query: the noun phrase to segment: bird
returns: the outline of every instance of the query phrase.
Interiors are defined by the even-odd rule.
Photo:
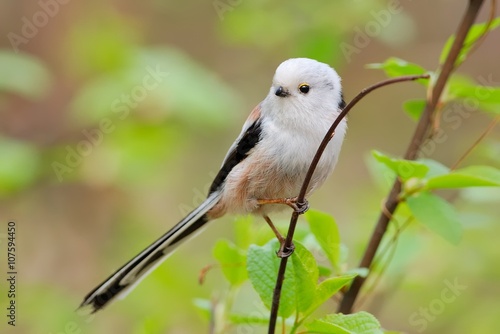
[[[238,215],[252,214],[263,217],[276,235],[282,246],[276,254],[281,257],[289,256],[293,249],[283,249],[284,239],[272,223],[268,214],[282,210],[288,206],[299,213],[305,212],[309,206],[307,202],[298,203],[297,196],[315,153],[330,127],[345,106],[341,84],[341,79],[335,70],[327,64],[308,58],[292,58],[282,62],[276,69],[268,94],[251,112],[243,125],[241,132],[229,149],[209,189],[207,197],[199,206],[163,235],[111,275],[85,296],[80,308],[90,307],[91,313],[97,312],[115,300],[123,298],[149,273],[167,258],[181,243],[209,222],[227,214]],[[344,118],[338,125],[315,170],[306,193],[306,197],[323,184],[336,165],[347,128],[347,122]]]

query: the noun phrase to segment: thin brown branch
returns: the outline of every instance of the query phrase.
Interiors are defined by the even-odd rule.
[[[467,35],[476,18],[484,0],[469,0],[468,7],[456,33],[456,37],[448,54],[445,61],[440,69],[437,79],[428,97],[426,105],[413,136],[404,156],[405,159],[412,160],[416,159],[419,151],[430,129],[432,117],[437,106],[444,88],[452,72],[454,71],[457,58],[462,48]],[[364,268],[370,268],[390,220],[386,214],[382,211],[379,218],[359,267]],[[365,278],[357,276],[353,283],[343,298],[338,311],[342,313],[351,313],[355,301],[365,281]],[[398,178],[393,185],[385,204],[386,211],[394,213],[399,203],[398,196],[401,190],[401,183]]]
[[[419,79],[429,79],[428,74],[413,76],[404,76],[386,80],[375,84],[364,89],[347,104],[336,119],[324,137],[319,147],[316,152],[302,185],[300,192],[297,198],[297,203],[304,203],[306,192],[314,172],[321,157],[329,142],[332,138],[337,127],[350,111],[361,99],[374,90],[390,84],[408,81],[413,81]],[[276,283],[274,291],[268,333],[275,334],[275,329],[280,301],[281,291],[284,279],[284,276],[288,260],[288,257],[283,257],[281,260]],[[284,249],[290,249],[298,219],[299,213],[295,212],[292,215],[285,242]]]
[[[479,137],[466,151],[453,165],[450,169],[453,170],[457,168],[467,157],[479,144],[495,127],[500,120],[500,116],[496,116],[490,123],[487,127]]]

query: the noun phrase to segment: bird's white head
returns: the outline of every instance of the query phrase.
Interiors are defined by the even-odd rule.
[[[338,115],[344,104],[340,78],[336,71],[328,65],[309,58],[293,58],[285,61],[278,66],[268,95],[262,104],[262,112],[284,126],[295,129],[313,129],[320,130],[319,125],[325,126],[331,124]]]

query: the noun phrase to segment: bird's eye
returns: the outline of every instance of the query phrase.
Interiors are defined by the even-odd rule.
[[[299,85],[299,88],[300,92],[305,94],[309,92],[310,88],[310,87],[307,83],[303,83]]]

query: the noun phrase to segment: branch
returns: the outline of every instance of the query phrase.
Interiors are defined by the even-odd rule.
[[[428,74],[415,76],[406,76],[390,79],[377,83],[362,90],[354,99],[349,102],[336,119],[324,137],[310,165],[299,194],[297,198],[297,203],[304,203],[306,192],[315,170],[320,159],[329,142],[333,136],[336,128],[349,112],[361,99],[374,90],[387,85],[395,83],[429,78]],[[285,270],[287,265],[288,257],[282,257],[274,291],[269,326],[268,334],[274,334],[278,312],[282,287],[284,279]],[[290,249],[298,219],[299,213],[293,212],[283,249]]]
[[[469,0],[468,8],[457,30],[455,39],[445,61],[441,67],[437,79],[427,100],[425,108],[409,145],[404,156],[405,159],[410,160],[416,159],[421,146],[430,130],[432,117],[437,107],[444,88],[451,74],[455,68],[455,63],[462,48],[467,35],[477,16],[480,8],[484,0]],[[384,205],[385,209],[381,213],[359,267],[364,268],[370,268],[376,253],[389,224],[390,218],[395,211],[399,203],[398,196],[401,190],[402,183],[397,178]],[[366,279],[362,277],[358,276],[344,296],[340,304],[338,311],[342,313],[351,313],[355,301]]]

